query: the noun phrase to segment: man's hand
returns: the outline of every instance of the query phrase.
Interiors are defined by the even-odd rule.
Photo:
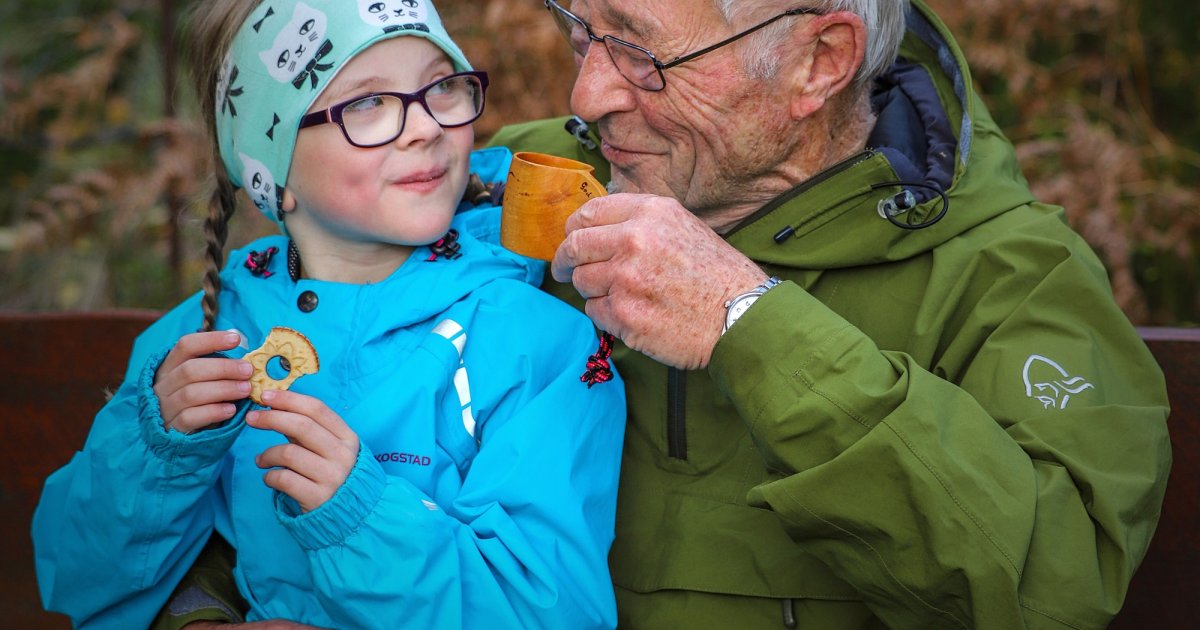
[[[314,510],[331,498],[346,480],[357,459],[360,445],[358,436],[351,430],[341,417],[316,398],[294,392],[269,390],[263,393],[263,400],[272,408],[248,412],[246,420],[250,426],[260,429],[277,431],[288,439],[288,443],[270,447],[256,458],[258,467],[270,469],[263,478],[266,485],[287,495],[297,501],[304,512]]]
[[[251,388],[249,380],[253,369],[249,362],[208,356],[214,353],[239,346],[241,338],[237,332],[202,332],[185,335],[177,342],[158,369],[153,387],[159,401],[164,428],[190,433],[229,419],[237,412],[233,402],[248,397]]]
[[[585,311],[600,328],[622,339],[627,346],[665,364],[684,369],[706,368],[722,329],[725,314],[724,301],[765,281],[768,275],[674,199],[642,194],[617,194],[590,200],[566,221],[566,239],[558,250],[551,266],[554,278],[561,282],[571,281],[586,301]]]

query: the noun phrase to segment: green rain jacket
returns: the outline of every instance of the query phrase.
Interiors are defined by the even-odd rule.
[[[915,2],[900,61],[874,98],[881,117],[868,149],[782,195],[727,235],[728,242],[785,283],[769,291],[718,342],[707,370],[680,373],[621,346],[614,355],[628,386],[629,415],[611,563],[623,628],[1019,628],[1103,628],[1118,610],[1157,523],[1170,462],[1165,385],[1159,367],[1113,300],[1103,266],[1056,208],[1034,201],[1009,144],[977,98],[962,53],[933,12]],[[587,160],[607,182],[608,166],[567,132],[562,119],[507,127],[491,143]],[[924,229],[902,229],[881,217],[879,203],[907,189],[921,205],[895,219],[913,223],[933,219],[949,201],[944,218]],[[547,280],[545,288],[582,307],[574,288]]]

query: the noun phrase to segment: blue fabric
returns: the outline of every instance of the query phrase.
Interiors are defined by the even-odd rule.
[[[592,324],[580,313],[538,290],[543,266],[475,238],[498,232],[496,207],[462,211],[454,221],[461,232],[461,258],[428,260],[431,251],[421,247],[388,280],[367,286],[289,279],[282,255],[271,261],[269,278],[254,277],[242,264],[248,251],[235,252],[225,272],[218,328],[239,328],[255,348],[273,326],[287,326],[305,334],[319,353],[320,372],[299,378],[291,389],[320,398],[356,431],[362,444],[357,464],[334,498],[302,515],[292,500],[267,488],[253,458],[283,437],[246,426],[242,414],[220,428],[187,436],[164,429],[151,381],[168,348],[202,320],[196,296],[161,318],[136,341],[125,383],[97,417],[84,449],[48,479],[32,525],[39,584],[46,607],[66,613],[82,628],[145,628],[215,528],[239,550],[234,579],[252,607],[247,620],[282,617],[322,627],[511,627],[591,628],[615,626],[615,610],[606,557],[612,539],[616,485],[624,426],[624,387],[619,379],[589,388],[579,379],[598,343]],[[477,156],[492,179],[507,171],[507,151]],[[307,314],[296,307],[298,295],[311,290],[319,295],[318,307]],[[286,246],[282,236],[253,242],[246,250]]]
[[[877,114],[877,120],[866,145],[884,154],[895,171],[900,181],[922,183],[930,187],[911,187],[920,204],[937,195],[936,191],[948,192],[954,178],[956,141],[946,113],[930,76],[922,66],[900,60],[896,62],[878,81],[871,103]]]
[[[906,17],[906,27],[908,31],[936,53],[940,71],[953,82],[955,96],[963,112],[969,111],[972,91],[968,86],[969,76],[963,71],[967,66],[965,58],[958,57],[950,40],[950,36],[944,25],[936,26],[917,6],[910,4]],[[962,115],[959,122],[960,126],[958,133],[958,153],[960,165],[965,166],[968,162],[972,148],[974,121],[970,115]]]

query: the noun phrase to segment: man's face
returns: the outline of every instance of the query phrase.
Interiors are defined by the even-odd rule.
[[[604,155],[612,165],[613,183],[620,192],[641,192],[673,197],[702,217],[732,204],[744,203],[748,188],[761,187],[788,153],[791,140],[786,90],[746,76],[738,57],[738,48],[748,43],[744,40],[665,71],[665,89],[655,93],[632,86],[618,71],[602,44],[594,41],[586,56],[575,55],[579,73],[571,96],[572,110],[586,120],[598,122]],[[664,63],[722,40],[734,32],[709,0],[579,0],[559,3],[589,24],[597,36],[612,35],[651,50]]]

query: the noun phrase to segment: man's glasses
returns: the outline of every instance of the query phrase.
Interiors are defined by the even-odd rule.
[[[708,47],[679,57],[667,63],[661,62],[650,50],[610,35],[597,36],[588,24],[554,0],[544,0],[544,4],[551,13],[559,29],[567,39],[574,52],[582,57],[586,56],[592,42],[602,42],[613,63],[624,78],[637,87],[650,91],[661,91],[665,86],[665,76],[663,71],[689,61],[727,45],[786,17],[807,14],[821,14],[821,10],[810,8],[793,8]]]
[[[378,92],[356,97],[320,111],[310,113],[301,118],[299,129],[333,122],[340,127],[347,141],[353,146],[367,148],[381,146],[392,142],[402,134],[410,105],[416,101],[443,128],[461,127],[475,121],[483,112],[488,78],[486,72],[464,72],[447,76],[422,87],[416,93]]]

